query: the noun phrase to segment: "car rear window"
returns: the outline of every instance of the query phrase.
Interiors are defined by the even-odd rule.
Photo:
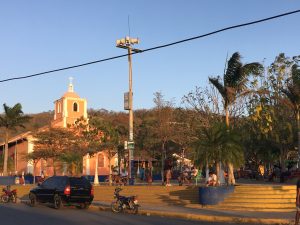
[[[55,188],[64,188],[66,186],[67,182],[67,177],[63,176],[54,176],[52,177],[51,177],[45,180],[42,184],[43,187],[46,188],[54,189]]]
[[[82,177],[70,177],[70,185],[73,186],[78,186],[88,188],[92,185],[90,183],[86,178]]]

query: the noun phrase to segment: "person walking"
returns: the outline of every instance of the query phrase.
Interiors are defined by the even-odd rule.
[[[297,182],[296,197],[296,212],[295,221],[295,225],[298,225],[299,221],[300,211],[300,177]]]
[[[165,174],[166,180],[166,186],[171,186],[171,181],[170,183],[172,175],[171,173],[171,169],[170,168],[166,170],[166,176]]]
[[[25,185],[25,174],[23,170],[22,172],[22,176],[21,174],[22,181],[22,185]]]

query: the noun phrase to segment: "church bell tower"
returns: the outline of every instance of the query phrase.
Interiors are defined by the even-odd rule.
[[[86,120],[88,119],[87,114],[87,103],[86,99],[80,98],[78,94],[74,92],[73,79],[71,76],[69,79],[68,91],[59,99],[54,102],[55,106],[54,119],[51,123],[52,127],[60,127],[65,128],[69,125],[70,125],[74,124],[76,120],[82,117]]]

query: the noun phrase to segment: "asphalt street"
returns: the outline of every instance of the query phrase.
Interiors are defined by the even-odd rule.
[[[225,223],[216,223],[193,221],[169,218],[164,217],[135,215],[123,213],[121,214],[116,214],[109,212],[105,212],[91,209],[87,210],[82,210],[71,207],[63,207],[62,209],[56,210],[49,206],[39,205],[33,208],[25,204],[0,204],[0,224],[7,225],[78,225],[118,225],[122,224],[127,225],[174,225],[178,224],[183,225],[193,225],[197,224],[210,225],[219,225]]]

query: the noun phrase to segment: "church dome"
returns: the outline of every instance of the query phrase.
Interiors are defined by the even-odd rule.
[[[72,82],[73,78],[72,77],[68,78],[70,79],[70,81],[69,85],[68,90],[62,97],[63,98],[68,98],[66,97],[75,98],[80,98],[78,94],[74,92],[74,88]]]
[[[68,92],[70,91],[67,92],[61,97],[65,98],[69,97],[74,98],[80,98],[78,94],[74,92]]]

